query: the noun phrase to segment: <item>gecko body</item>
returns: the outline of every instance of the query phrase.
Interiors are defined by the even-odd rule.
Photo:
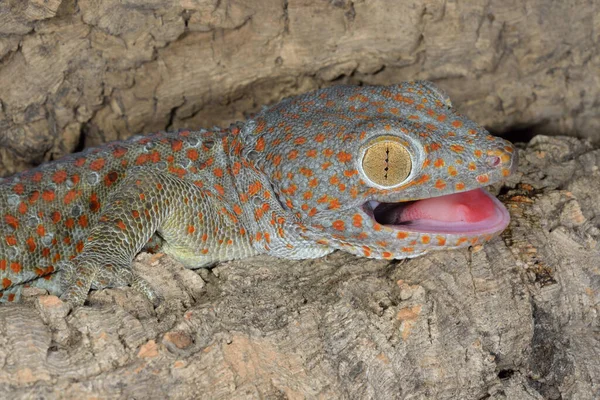
[[[145,293],[156,304],[160,296],[129,268],[134,256],[144,248],[168,253],[192,269],[222,261],[264,254],[290,259],[318,258],[338,249],[364,257],[394,259],[415,257],[432,250],[459,248],[485,242],[503,230],[510,220],[503,204],[480,188],[504,179],[516,169],[516,152],[511,143],[493,136],[473,122],[455,112],[447,96],[430,82],[411,82],[388,86],[336,86],[289,98],[226,130],[160,133],[112,143],[84,151],[0,181],[0,302],[17,301],[25,284],[43,288],[74,305],[83,304],[90,289],[130,285]]]

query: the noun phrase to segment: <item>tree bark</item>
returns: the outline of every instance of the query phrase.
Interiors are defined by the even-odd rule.
[[[427,1],[207,0],[33,0],[0,2],[0,174],[10,174],[82,148],[148,131],[225,125],[283,97],[338,83],[387,84],[414,79],[432,79],[449,93],[456,107],[474,120],[517,141],[528,141],[535,133],[564,134],[586,138],[536,136],[527,144],[520,144],[520,171],[502,188],[500,197],[511,211],[512,222],[503,235],[479,249],[433,253],[416,259],[390,262],[364,259],[338,252],[321,259],[295,262],[259,257],[221,264],[210,270],[189,271],[165,256],[140,254],[134,268],[167,298],[157,310],[130,288],[93,292],[88,305],[69,314],[59,299],[28,289],[23,304],[0,306],[0,392],[14,398],[209,398],[600,399],[600,177],[599,58],[597,1],[553,2],[542,0],[515,3],[501,0],[458,2]]]

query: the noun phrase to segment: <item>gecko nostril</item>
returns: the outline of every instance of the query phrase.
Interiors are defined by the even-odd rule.
[[[490,156],[486,159],[486,163],[491,167],[496,167],[500,165],[501,163],[501,158],[497,156]]]

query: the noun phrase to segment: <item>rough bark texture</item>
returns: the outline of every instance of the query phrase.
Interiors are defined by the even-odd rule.
[[[21,398],[218,398],[591,399],[600,397],[600,149],[576,138],[536,136],[521,152],[521,168],[501,192],[514,218],[507,232],[481,249],[435,253],[410,261],[390,262],[363,259],[337,252],[323,259],[291,263],[264,257],[221,264],[211,270],[190,271],[166,257],[142,254],[134,267],[168,299],[157,311],[131,288],[92,293],[90,304],[68,315],[64,304],[52,296],[28,297],[27,303],[0,307],[0,395]],[[0,173],[8,174],[87,146],[156,130],[226,124],[283,97],[339,82],[386,84],[411,79],[431,79],[447,90],[460,111],[497,132],[514,131],[512,139],[526,139],[536,132],[577,135],[600,142],[600,62],[598,1],[470,1],[220,0],[28,0],[0,1]]]
[[[521,129],[515,136],[529,137],[533,132],[576,135],[600,141],[600,9],[598,0],[553,1],[549,0],[518,1],[496,0],[476,1],[300,0],[2,0],[0,6],[0,174],[8,174],[70,152],[79,148],[140,133],[182,127],[191,128],[226,124],[283,97],[340,81],[382,84],[414,79],[432,79],[448,91],[457,106],[473,119],[498,132]]]
[[[134,268],[165,296],[166,302],[155,311],[145,299],[130,288],[93,292],[89,305],[66,315],[66,305],[53,296],[30,297],[25,304],[0,307],[0,392],[14,397],[77,398],[233,398],[526,399],[597,399],[600,395],[600,344],[598,315],[600,299],[600,150],[576,138],[536,136],[521,154],[521,171],[509,181],[501,196],[511,212],[512,222],[502,236],[478,249],[434,253],[417,259],[395,262],[369,260],[338,252],[319,260],[287,262],[263,256],[219,265],[211,270],[190,271],[164,256],[141,254]]]

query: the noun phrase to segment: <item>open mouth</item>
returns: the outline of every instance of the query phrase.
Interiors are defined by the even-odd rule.
[[[374,201],[369,201],[363,205],[363,210],[378,223],[395,229],[426,233],[473,235],[483,235],[497,233],[505,229],[510,220],[508,212],[500,201],[483,189],[476,189],[469,191],[414,201],[394,203],[386,203]]]

